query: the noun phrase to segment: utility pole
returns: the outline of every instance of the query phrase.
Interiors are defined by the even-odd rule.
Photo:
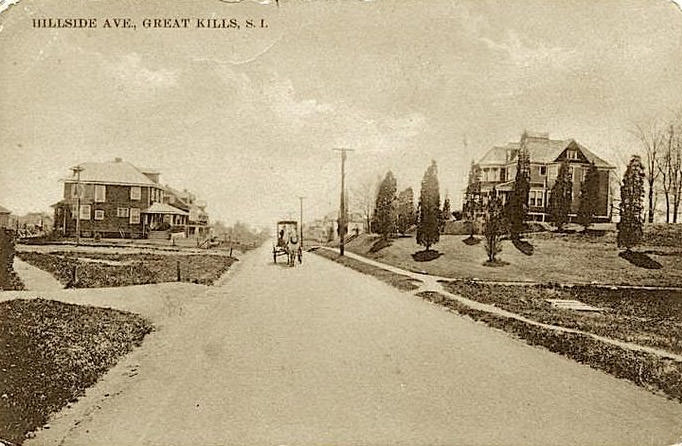
[[[80,221],[81,193],[80,174],[83,169],[80,165],[73,167],[72,169],[76,175],[76,196],[77,200],[76,213],[76,246],[78,246],[80,242]]]
[[[340,209],[338,226],[340,239],[339,246],[340,255],[344,256],[344,251],[346,228],[346,217],[345,194],[345,169],[346,153],[354,151],[353,149],[341,148],[335,148],[334,151],[341,152],[341,182],[340,205]]]
[[[306,197],[302,196],[298,196],[298,197],[300,204],[300,243],[301,249],[303,246],[303,201]]]

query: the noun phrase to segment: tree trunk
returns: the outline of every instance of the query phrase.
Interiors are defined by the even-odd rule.
[[[665,193],[666,211],[666,223],[670,223],[670,204],[669,193],[667,192]]]
[[[653,182],[649,182],[648,204],[648,221],[649,223],[653,223],[654,219],[654,191]]]

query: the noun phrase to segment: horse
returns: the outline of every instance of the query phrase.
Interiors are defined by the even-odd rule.
[[[291,268],[295,266],[295,261],[299,251],[299,242],[298,238],[296,234],[290,233],[287,239],[287,243],[286,248],[288,260],[288,264]]]

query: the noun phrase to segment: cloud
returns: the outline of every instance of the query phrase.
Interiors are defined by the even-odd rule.
[[[125,55],[114,62],[108,64],[108,70],[115,78],[118,81],[133,89],[153,91],[172,87],[177,84],[177,72],[164,68],[154,70],[149,68],[144,65],[141,57],[138,53],[133,52]]]
[[[531,45],[524,43],[516,32],[512,30],[507,32],[506,38],[499,42],[497,42],[487,37],[481,37],[480,40],[490,49],[506,56],[507,59],[516,66],[528,68],[537,67],[553,67],[551,68],[566,66],[576,55],[576,51],[572,49],[548,46],[541,42],[537,45]]]

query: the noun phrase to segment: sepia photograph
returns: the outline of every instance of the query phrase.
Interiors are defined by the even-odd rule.
[[[0,446],[298,446],[437,446],[682,446],[682,1],[665,0],[0,0]]]

